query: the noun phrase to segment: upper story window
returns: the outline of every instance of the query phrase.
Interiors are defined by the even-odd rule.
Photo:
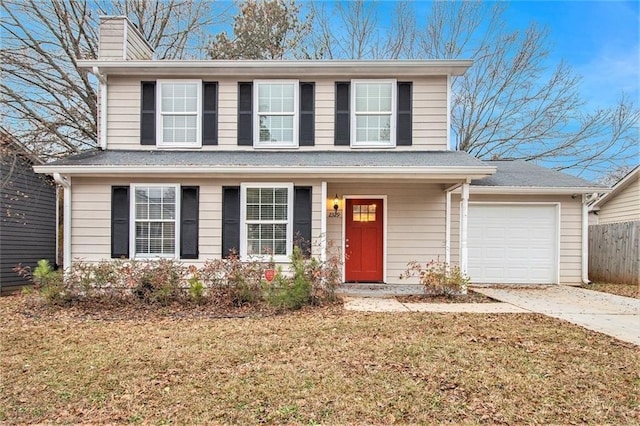
[[[202,133],[201,126],[202,84],[200,80],[177,80],[173,81],[158,81],[159,87],[157,105],[158,117],[157,124],[158,146],[165,147],[198,147],[202,144],[201,139]]]
[[[355,147],[392,147],[396,145],[396,96],[397,84],[395,80],[353,80],[352,84],[351,97],[352,110],[351,125],[351,145]]]
[[[298,123],[299,85],[297,81],[281,80],[272,80],[270,81],[255,81],[254,100],[255,109],[254,126],[254,146],[258,147],[285,148],[298,146]]]

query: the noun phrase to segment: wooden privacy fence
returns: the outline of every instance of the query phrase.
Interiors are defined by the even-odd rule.
[[[640,280],[640,221],[633,221],[589,226],[589,280],[616,283],[638,284]]]

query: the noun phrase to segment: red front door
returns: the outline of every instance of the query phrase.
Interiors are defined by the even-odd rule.
[[[350,282],[383,282],[383,199],[347,199],[345,211],[346,216],[345,245],[346,260],[345,265],[345,281]]]

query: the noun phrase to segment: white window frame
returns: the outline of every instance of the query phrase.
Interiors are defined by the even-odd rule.
[[[350,97],[351,147],[358,148],[391,148],[396,146],[397,106],[397,80],[393,79],[353,79],[351,83]],[[369,141],[357,141],[356,128],[357,130],[356,117],[360,115],[381,115],[387,113],[358,113],[356,110],[356,88],[358,84],[369,84],[372,83],[385,83],[391,85],[390,140],[388,143],[384,143]]]
[[[244,261],[248,260],[269,261],[272,259],[276,262],[288,262],[292,253],[293,241],[293,217],[294,187],[293,183],[271,182],[261,182],[257,183],[241,183],[241,202],[240,225],[240,259]],[[287,188],[287,221],[282,221],[282,223],[286,223],[287,227],[286,238],[286,254],[270,256],[268,255],[247,255],[248,246],[247,241],[248,236],[247,227],[248,223],[273,223],[278,221],[246,221],[247,194],[247,188]]]
[[[299,89],[299,80],[254,80],[253,97],[253,146],[257,148],[298,148],[299,144],[299,104],[300,100]],[[259,113],[259,86],[267,84],[292,84],[294,88],[294,109],[293,113]],[[271,116],[276,115],[289,116],[293,115],[293,141],[290,143],[282,143],[260,142],[260,115],[267,115]]]
[[[202,86],[202,80],[192,79],[173,79],[169,80],[157,80],[156,99],[156,146],[163,148],[198,148],[202,147],[202,105],[203,101]],[[162,86],[177,83],[191,83],[196,84],[197,88],[196,132],[196,139],[195,143],[181,143],[165,142],[163,128],[164,114],[162,110]],[[191,115],[194,113],[176,113],[174,112],[166,115]]]
[[[130,211],[129,242],[131,257],[135,259],[146,259],[161,258],[178,259],[180,251],[180,228],[181,194],[181,185],[172,183],[136,183],[130,185]],[[158,187],[162,188],[169,187],[174,188],[176,200],[175,209],[176,207],[174,223],[175,228],[174,233],[175,237],[174,246],[174,254],[137,254],[136,249],[136,188],[147,188],[149,187]]]

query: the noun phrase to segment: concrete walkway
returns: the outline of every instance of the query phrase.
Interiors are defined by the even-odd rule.
[[[526,310],[565,320],[591,330],[603,333],[624,341],[640,345],[640,300],[576,287],[564,286],[546,286],[538,288],[474,288],[475,291],[497,300],[519,307]]]

